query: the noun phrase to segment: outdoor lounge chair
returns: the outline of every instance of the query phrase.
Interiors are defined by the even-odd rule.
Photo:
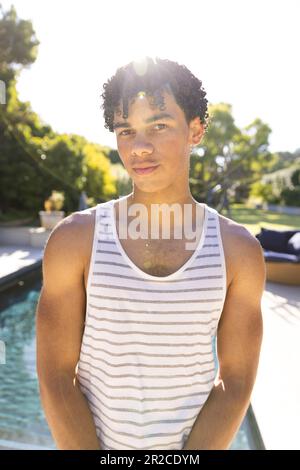
[[[261,232],[255,235],[258,240],[259,240],[264,251],[264,256],[266,264],[266,275],[267,281],[300,286],[300,230],[293,230],[279,231],[261,228]]]

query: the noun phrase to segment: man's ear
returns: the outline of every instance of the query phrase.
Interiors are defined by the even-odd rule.
[[[197,145],[200,143],[205,132],[204,124],[202,124],[199,116],[197,116],[197,117],[191,120],[189,125],[190,131],[190,141],[191,145]]]

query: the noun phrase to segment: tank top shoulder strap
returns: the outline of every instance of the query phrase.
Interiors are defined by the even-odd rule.
[[[208,209],[210,214],[211,214],[208,218],[208,220],[214,221],[214,227],[217,239],[217,245],[220,255],[222,269],[224,294],[226,294],[227,279],[226,278],[227,275],[226,270],[226,265],[225,252],[224,245],[221,232],[221,227],[219,213],[216,209],[210,206],[207,206]]]
[[[107,202],[97,204],[95,210],[95,221],[94,225],[93,238],[91,252],[89,269],[87,283],[87,299],[90,292],[90,288],[93,270],[97,255],[97,251],[99,248],[99,243],[101,239],[102,234],[103,226],[105,226],[105,222],[104,220],[106,217],[109,218],[109,210],[110,206],[109,205],[111,201],[105,201]]]

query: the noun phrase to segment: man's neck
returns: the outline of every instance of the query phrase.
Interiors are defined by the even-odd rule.
[[[166,204],[171,206],[173,204],[179,204],[183,208],[185,204],[191,204],[193,207],[196,203],[189,191],[187,191],[178,195],[175,192],[166,194],[162,192],[153,193],[137,192],[133,191],[127,198],[127,204],[128,208],[134,204],[141,204],[145,206],[149,214],[151,213],[151,209],[152,205],[157,204],[159,205]]]
[[[190,193],[183,194],[178,197],[170,194],[168,198],[163,198],[158,194],[140,193],[137,195],[132,193],[119,205],[122,206],[122,217],[127,214],[125,223],[121,225],[126,225],[138,216],[140,220],[147,223],[149,227],[154,225],[161,230],[162,227],[167,221],[173,233],[175,227],[182,229],[184,223],[187,223],[190,228],[195,230],[196,226],[201,225],[201,221],[204,213],[203,209],[199,208],[199,204],[193,198]],[[138,211],[131,215],[129,209],[134,204],[141,204],[141,212],[137,206]],[[165,212],[157,208],[168,208]],[[119,220],[120,211],[117,211],[117,219]],[[196,214],[197,210],[200,211],[200,216]],[[175,210],[172,210],[172,206],[176,208]]]

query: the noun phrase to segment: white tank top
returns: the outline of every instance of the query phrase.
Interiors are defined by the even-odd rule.
[[[85,325],[77,371],[79,385],[88,402],[94,421],[101,448],[106,450],[121,449],[182,449],[195,421],[213,386],[217,370],[215,350],[216,331],[226,296],[226,273],[224,253],[220,231],[218,212],[206,204],[203,230],[196,249],[186,263],[171,275],[159,277],[148,274],[137,267],[127,255],[120,242],[116,228],[114,204],[118,200],[114,199],[97,205],[93,243],[87,285]]]

